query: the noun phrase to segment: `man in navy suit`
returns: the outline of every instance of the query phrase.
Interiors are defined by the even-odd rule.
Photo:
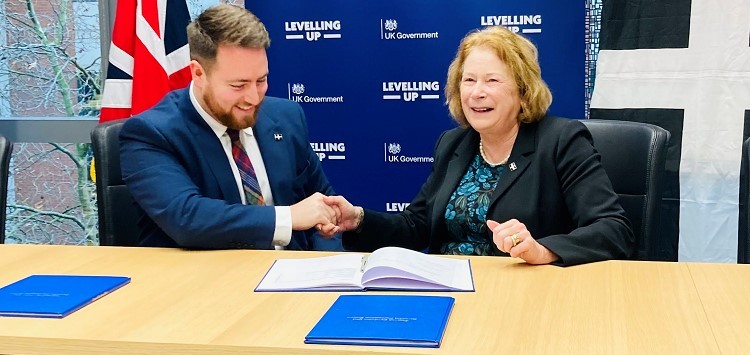
[[[305,117],[300,105],[284,99],[266,97],[268,70],[266,50],[270,43],[267,31],[257,17],[245,9],[225,4],[209,8],[188,26],[192,81],[189,88],[173,91],[153,108],[126,121],[120,133],[122,176],[143,215],[139,222],[142,246],[176,247],[208,249],[244,248],[261,249],[316,249],[316,233],[328,238],[336,233],[336,211],[322,202],[324,195],[332,195],[333,191],[308,140]]]

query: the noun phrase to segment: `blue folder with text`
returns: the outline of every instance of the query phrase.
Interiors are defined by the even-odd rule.
[[[130,282],[130,277],[114,276],[56,275],[33,275],[0,288],[0,316],[29,317],[56,318],[62,318]]]
[[[379,346],[427,347],[439,348],[454,302],[454,298],[446,296],[373,295],[341,295],[328,310],[305,338],[305,343],[312,344],[372,345]]]

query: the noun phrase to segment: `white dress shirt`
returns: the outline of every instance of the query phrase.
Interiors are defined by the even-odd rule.
[[[240,132],[240,140],[254,168],[261,192],[263,196],[266,206],[273,206],[273,197],[265,167],[252,127],[238,131]],[[222,124],[215,119],[204,110],[195,97],[192,81],[189,91],[191,101],[196,110],[214,132],[222,144],[236,182],[238,191],[241,197],[242,203],[246,205],[246,198],[237,166],[231,152],[232,148],[231,140],[226,132],[227,127]],[[289,206],[274,206],[276,216],[274,236],[272,243],[276,249],[282,249],[290,243],[292,230],[291,212]]]

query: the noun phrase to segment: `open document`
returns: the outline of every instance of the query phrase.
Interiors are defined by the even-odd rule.
[[[473,279],[469,260],[430,255],[398,247],[384,247],[369,254],[347,253],[324,257],[300,259],[280,259],[276,260],[254,291],[362,291],[370,289],[391,290],[440,291],[474,291]]]

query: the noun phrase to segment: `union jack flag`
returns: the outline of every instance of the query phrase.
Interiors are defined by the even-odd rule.
[[[186,29],[190,17],[185,0],[118,0],[115,22],[109,56],[109,62],[102,100],[100,123],[122,118],[126,118],[144,111],[152,107],[169,91],[187,86],[191,79],[189,68],[190,61]]]

